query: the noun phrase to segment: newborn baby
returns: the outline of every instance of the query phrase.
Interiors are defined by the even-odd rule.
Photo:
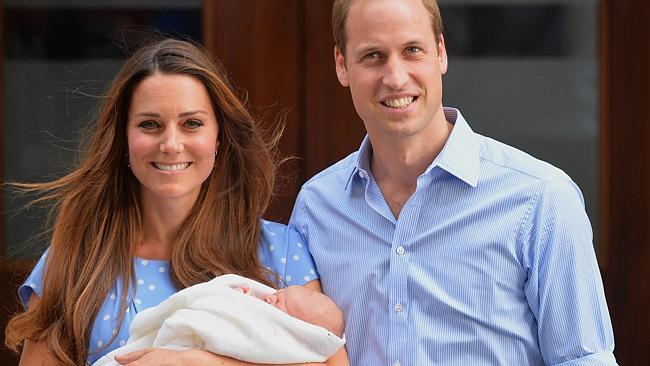
[[[98,366],[117,365],[113,357],[146,348],[163,348],[177,350],[197,348],[248,362],[270,364],[284,364],[325,361],[343,346],[343,315],[331,299],[321,293],[299,286],[292,286],[285,289],[276,290],[255,281],[232,274],[218,277],[208,282],[195,285],[182,290],[155,306],[137,314],[130,326],[130,337],[126,344],[104,356],[93,365]]]
[[[284,312],[296,318],[311,324],[319,326],[328,330],[340,338],[343,338],[344,326],[344,318],[342,312],[334,302],[327,296],[319,292],[308,289],[302,286],[292,286],[279,290],[272,294],[264,295],[253,294],[248,285],[240,285],[236,289],[248,295],[253,295]]]

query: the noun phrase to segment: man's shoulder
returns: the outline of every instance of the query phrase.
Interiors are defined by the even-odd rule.
[[[332,187],[338,185],[345,186],[350,177],[350,175],[356,167],[358,158],[358,151],[355,151],[327,168],[316,174],[303,184],[303,189],[308,188],[315,189],[321,186],[325,185],[331,188]]]
[[[489,169],[494,169],[499,171],[511,173],[521,179],[528,179],[545,183],[552,181],[570,179],[570,178],[564,171],[517,148],[496,140],[489,137],[479,135],[481,140],[480,155],[481,165],[485,165]]]

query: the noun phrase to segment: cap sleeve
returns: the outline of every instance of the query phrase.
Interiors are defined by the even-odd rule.
[[[43,283],[43,276],[45,265],[46,260],[49,249],[42,254],[42,255],[32,271],[23,284],[19,287],[18,292],[20,300],[24,307],[27,308],[29,301],[33,292],[40,298],[42,297],[43,289],[42,285]]]
[[[279,275],[282,280],[282,287],[293,285],[303,285],[306,283],[319,278],[312,256],[309,252],[307,243],[300,234],[293,227],[278,223],[268,221],[264,221],[262,226],[261,245],[262,254],[261,258],[264,265]]]

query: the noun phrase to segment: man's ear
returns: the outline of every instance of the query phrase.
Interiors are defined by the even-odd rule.
[[[437,48],[440,68],[441,74],[443,75],[447,72],[448,66],[448,60],[445,43],[444,38],[445,37],[441,34],[437,37],[439,37],[438,46]]]
[[[344,57],[339,48],[335,46],[334,49],[334,54],[336,71],[337,77],[341,85],[345,87],[349,87],[349,83],[347,77],[347,71]]]

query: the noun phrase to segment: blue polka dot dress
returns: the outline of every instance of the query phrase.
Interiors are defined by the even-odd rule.
[[[89,347],[88,364],[92,364],[104,355],[126,343],[129,335],[128,329],[133,319],[138,312],[158,304],[179,290],[171,282],[169,261],[134,258],[135,280],[135,287],[128,292],[124,320],[119,327],[120,303],[124,290],[119,282],[112,288],[95,319],[91,332]],[[282,224],[263,220],[259,252],[261,261],[264,266],[280,276],[284,285],[302,285],[319,277],[307,245],[297,231]],[[42,295],[42,278],[47,250],[38,262],[30,275],[19,289],[20,298],[24,306],[28,304],[31,294]]]

